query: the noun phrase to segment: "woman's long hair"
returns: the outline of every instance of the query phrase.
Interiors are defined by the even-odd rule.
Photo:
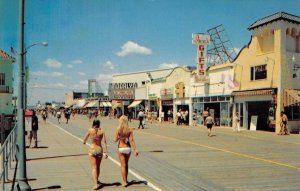
[[[119,120],[119,124],[120,132],[123,134],[127,134],[130,130],[129,126],[128,125],[128,120],[127,116],[123,115],[122,115]]]

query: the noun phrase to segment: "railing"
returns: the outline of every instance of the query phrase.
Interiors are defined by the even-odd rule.
[[[9,93],[9,86],[0,85],[0,93]]]
[[[16,150],[16,130],[17,125],[15,125],[1,146],[0,151],[0,174],[1,188],[0,190],[2,190],[4,191],[5,187],[5,182],[9,180],[8,178],[9,174],[9,170],[12,170],[13,169],[12,164],[15,160]],[[10,180],[13,180],[14,182],[14,177]]]

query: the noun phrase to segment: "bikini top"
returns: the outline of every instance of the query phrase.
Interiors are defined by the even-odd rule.
[[[96,132],[94,136],[93,135],[92,140],[96,142],[100,140],[100,138],[101,137],[97,136],[98,128],[94,128]]]
[[[122,139],[127,145],[129,142],[129,136],[127,137],[125,133],[125,135],[120,133],[120,131],[119,132],[118,134],[120,142]]]

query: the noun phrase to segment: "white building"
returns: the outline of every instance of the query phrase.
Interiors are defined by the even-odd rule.
[[[13,114],[13,105],[12,101],[13,95],[13,75],[12,77],[13,71],[13,67],[12,65],[15,61],[15,59],[11,56],[4,52],[5,51],[0,50],[0,114],[10,115]]]

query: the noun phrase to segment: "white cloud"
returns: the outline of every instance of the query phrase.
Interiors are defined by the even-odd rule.
[[[97,81],[104,82],[110,82],[112,79],[112,74],[99,74],[96,78]]]
[[[233,48],[236,54],[238,54],[239,53],[241,49],[239,48]]]
[[[81,85],[88,85],[88,80],[83,80],[78,83]]]
[[[107,62],[102,65],[102,66],[111,70],[113,70],[115,68],[114,64],[110,61],[105,61]]]
[[[73,68],[73,65],[69,64],[65,67],[69,68]]]
[[[60,77],[64,76],[64,74],[59,72],[54,72],[50,75],[53,77]]]
[[[144,47],[134,42],[130,41],[126,42],[121,48],[121,51],[117,52],[116,54],[121,57],[131,54],[137,54],[150,55],[152,54],[152,50],[146,47]]]
[[[48,58],[48,59],[43,62],[43,64],[44,64],[51,68],[60,68],[62,65],[63,64],[55,59]]]
[[[47,73],[42,71],[38,71],[34,72],[34,71],[29,74],[33,76],[44,77],[63,77],[64,75],[64,74],[59,72]]]
[[[49,76],[49,74],[45,72],[41,71],[37,71],[35,72],[34,70],[32,73],[31,71],[29,75],[37,76],[44,77]]]
[[[78,60],[74,60],[73,59],[72,64],[82,64],[84,62],[82,60],[76,59]]]
[[[78,72],[79,75],[84,76],[87,74],[83,72]]]
[[[57,84],[53,84],[53,87],[59,88],[63,88],[67,86],[61,83],[55,83]]]
[[[164,63],[160,64],[159,68],[162,69],[174,68],[178,66],[178,64],[174,63]]]

